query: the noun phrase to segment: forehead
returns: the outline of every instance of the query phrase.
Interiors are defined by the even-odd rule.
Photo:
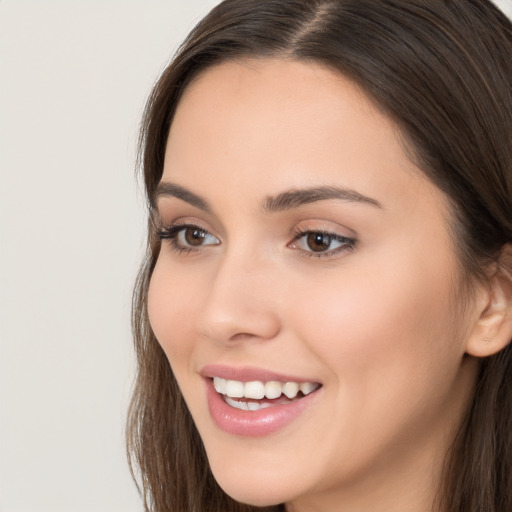
[[[242,116],[250,115],[253,120],[261,119],[269,124],[276,130],[284,126],[293,118],[303,120],[302,128],[326,127],[325,123],[333,119],[337,121],[348,116],[351,110],[358,110],[368,115],[377,114],[378,110],[367,96],[353,81],[336,71],[314,62],[308,62],[285,59],[265,59],[261,58],[221,63],[203,72],[188,85],[178,105],[173,124],[180,120],[183,109],[187,111],[187,116],[209,113],[214,115],[210,118],[202,118],[202,124],[208,121],[228,120],[228,115],[237,112]],[[386,119],[392,129],[397,129],[390,120]],[[348,102],[351,106],[350,110],[344,108]]]
[[[439,204],[443,203],[444,195],[425,176],[406,155],[402,136],[396,124],[379,109],[355,83],[339,73],[316,63],[274,59],[261,59],[223,63],[207,70],[189,85],[178,106],[170,131],[166,151],[163,181],[170,181],[204,194],[207,189],[211,202],[228,200],[227,191],[237,192],[239,201],[276,195],[286,189],[313,186],[341,186],[374,198],[388,208],[401,208],[403,214],[417,206],[417,195],[434,198]]]
[[[192,80],[185,90],[180,103],[187,101],[187,97],[193,96],[195,101],[201,96],[207,95],[211,102],[215,97],[221,102],[225,93],[233,100],[242,100],[249,98],[254,101],[258,95],[262,101],[268,102],[267,91],[276,102],[295,100],[301,102],[305,105],[321,106],[321,103],[333,101],[331,94],[337,97],[340,93],[340,87],[351,85],[352,100],[356,100],[361,104],[370,102],[363,90],[354,82],[339,72],[318,62],[284,58],[248,58],[223,62],[207,68]],[[320,98],[325,101],[319,103]]]
[[[294,181],[308,181],[313,182],[324,181],[323,172],[330,175],[324,178],[329,181],[332,174],[347,181],[357,178],[359,187],[366,187],[365,181],[390,176],[395,168],[413,175],[421,174],[404,154],[401,134],[395,123],[382,113],[356,84],[339,73],[316,63],[276,59],[260,59],[225,63],[206,70],[187,88],[177,108],[169,134],[164,167],[164,180],[171,176],[195,183],[206,168],[220,180],[227,171],[229,180],[241,180],[256,168],[260,177],[275,181],[274,186],[294,185]]]

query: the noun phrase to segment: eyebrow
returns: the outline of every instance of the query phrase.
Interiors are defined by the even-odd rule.
[[[270,213],[284,211],[315,202],[334,199],[349,202],[353,202],[367,204],[382,209],[382,205],[376,200],[353,190],[334,186],[321,186],[301,189],[295,189],[283,192],[275,196],[270,196],[266,198],[263,204],[263,211]],[[170,182],[160,182],[157,187],[153,197],[153,206],[159,197],[174,197],[186,202],[208,213],[212,213],[212,209],[208,202],[200,196],[181,186]]]
[[[152,199],[152,205],[156,205],[157,199],[160,197],[174,197],[186,202],[208,213],[212,213],[212,209],[207,201],[198,195],[190,191],[183,187],[173,183],[167,182],[159,182]]]
[[[334,186],[322,186],[303,189],[295,189],[281,193],[276,196],[267,198],[264,203],[263,207],[265,211],[272,212],[276,212],[296,208],[303,205],[315,202],[334,199],[349,202],[354,202],[367,204],[382,209],[382,205],[376,200],[353,190]]]

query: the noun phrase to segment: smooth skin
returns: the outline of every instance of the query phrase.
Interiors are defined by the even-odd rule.
[[[493,287],[477,284],[464,309],[460,307],[461,279],[447,198],[408,159],[399,130],[349,79],[319,65],[288,60],[264,59],[221,64],[205,72],[187,89],[177,109],[168,139],[162,183],[172,183],[194,194],[194,200],[162,193],[156,200],[163,228],[185,226],[170,239],[164,239],[149,289],[150,323],[168,358],[205,445],[212,471],[222,488],[236,500],[260,506],[284,502],[293,512],[430,512],[439,483],[444,455],[472,394],[478,363],[467,354],[481,349],[481,340],[492,328]],[[311,406],[282,430],[266,436],[251,438],[227,434],[210,419],[201,370],[207,363],[241,367],[250,366],[298,376],[323,384]],[[285,192],[313,188],[348,189],[352,195],[269,208],[272,199]]]

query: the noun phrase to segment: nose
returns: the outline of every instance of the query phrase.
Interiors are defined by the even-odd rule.
[[[209,287],[197,320],[199,333],[215,343],[235,343],[245,340],[260,341],[272,339],[277,335],[281,328],[276,298],[276,281],[270,266],[251,258],[238,257],[234,255],[221,260],[218,264],[209,283],[204,284]]]

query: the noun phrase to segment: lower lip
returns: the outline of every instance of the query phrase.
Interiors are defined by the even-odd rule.
[[[258,437],[265,436],[284,428],[295,419],[307,408],[311,405],[317,396],[317,392],[314,392],[302,398],[287,404],[276,405],[255,411],[248,411],[242,410],[229,406],[224,400],[220,394],[216,392],[211,379],[206,379],[207,394],[207,398],[210,414],[217,426],[227,433],[240,436],[253,437]]]

